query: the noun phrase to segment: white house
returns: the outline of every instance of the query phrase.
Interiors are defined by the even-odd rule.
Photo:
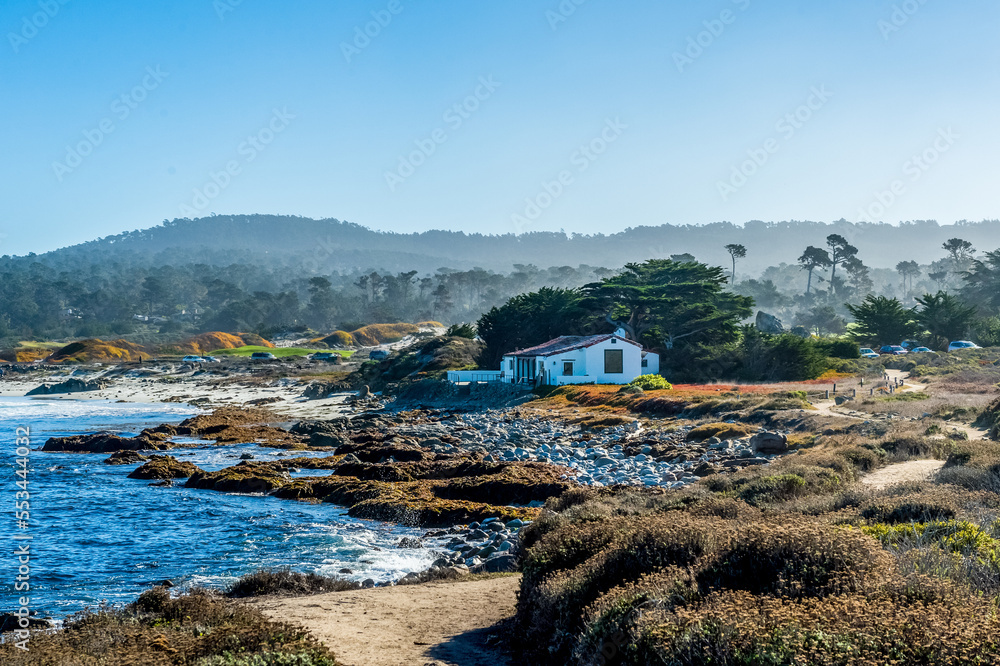
[[[500,382],[539,385],[556,385],[589,383],[604,384],[626,384],[643,374],[654,374],[659,372],[659,358],[657,354],[643,350],[640,344],[616,334],[591,336],[562,336],[533,347],[512,352],[503,357],[500,370]]]

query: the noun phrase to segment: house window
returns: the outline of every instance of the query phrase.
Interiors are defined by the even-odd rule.
[[[641,362],[641,367],[646,368],[648,367],[648,359],[644,358],[643,358]]]
[[[514,370],[514,361],[512,360],[510,361],[509,362],[509,370],[512,371]]]
[[[621,374],[624,372],[623,365],[623,350],[619,349],[614,350],[605,350],[604,369],[605,374]]]
[[[573,361],[563,361],[563,376],[573,376]]]

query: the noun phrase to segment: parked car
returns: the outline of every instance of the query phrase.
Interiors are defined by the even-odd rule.
[[[318,352],[310,355],[309,358],[313,360],[332,360],[339,355],[333,352]]]
[[[253,352],[250,358],[253,360],[272,360],[277,359],[275,355],[269,352]]]
[[[882,347],[879,351],[880,354],[887,355],[903,355],[908,353],[906,349],[901,346],[897,345],[887,345]]]
[[[873,350],[869,348],[860,348],[860,354],[862,358],[878,358],[879,354]]]
[[[206,356],[202,357],[205,362],[215,363],[219,363],[220,361],[217,357],[211,356]]]
[[[377,361],[386,360],[389,356],[389,351],[381,349],[377,349],[370,352],[369,357],[370,360],[379,360]]]
[[[205,361],[202,357],[194,355],[188,355],[182,358],[182,362],[191,363],[201,363]]]
[[[980,347],[974,343],[970,341],[954,341],[949,344],[948,351],[950,352],[959,350],[964,349],[979,349]]]
[[[911,353],[930,353],[934,354],[935,352],[927,347],[921,346],[922,347],[917,347],[911,350]]]

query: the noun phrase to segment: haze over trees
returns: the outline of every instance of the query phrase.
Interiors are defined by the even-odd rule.
[[[214,330],[253,332],[267,337],[289,331],[347,329],[368,323],[435,320],[448,324],[473,322],[519,295],[546,292],[546,298],[576,289],[593,305],[603,302],[605,314],[590,326],[638,325],[637,335],[650,346],[698,343],[702,325],[676,328],[665,316],[642,311],[637,302],[670,298],[665,285],[689,299],[673,303],[708,305],[701,324],[712,329],[713,308],[738,310],[746,321],[759,308],[779,317],[788,329],[798,325],[819,336],[850,333],[857,313],[871,295],[897,301],[902,309],[934,312],[918,322],[935,341],[961,333],[982,341],[1000,339],[1000,250],[978,254],[976,248],[1000,236],[1000,221],[940,226],[933,222],[888,225],[798,222],[642,227],[602,237],[546,233],[494,236],[435,231],[418,234],[381,233],[341,221],[269,216],[217,216],[198,220],[175,220],[149,230],[130,232],[41,255],[0,258],[0,347],[19,340],[117,336],[144,338]],[[495,321],[493,327],[511,326],[552,331],[557,324]]]

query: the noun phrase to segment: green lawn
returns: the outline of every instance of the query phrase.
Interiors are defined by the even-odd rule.
[[[338,354],[346,358],[351,356],[354,352],[347,350],[332,350],[301,348],[290,347],[288,348],[272,348],[260,346],[246,346],[237,348],[215,350],[206,355],[213,356],[236,356],[247,357],[256,352],[268,352],[279,358],[298,356],[305,356],[319,352],[330,352]]]

